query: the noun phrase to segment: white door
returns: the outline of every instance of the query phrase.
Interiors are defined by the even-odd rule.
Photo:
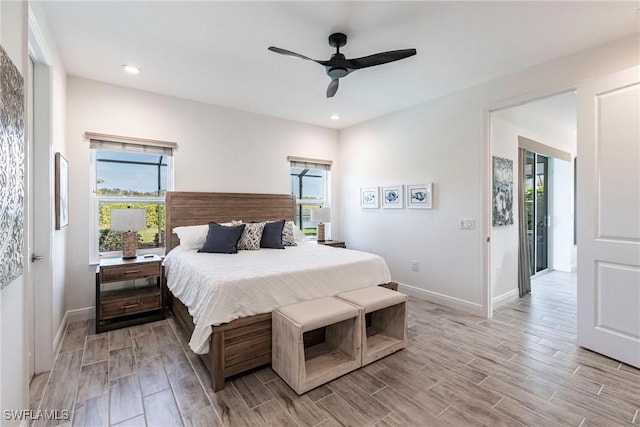
[[[640,67],[634,68],[583,84],[578,87],[577,181],[578,261],[578,345],[640,368],[640,83]]]
[[[27,123],[28,127],[27,138],[27,174],[26,191],[28,199],[26,204],[28,217],[26,230],[27,236],[27,253],[30,257],[33,252],[34,244],[34,200],[32,188],[33,187],[34,143],[34,122],[33,118],[34,100],[34,64],[32,58],[29,56],[28,67],[28,77],[27,90],[28,94],[27,113]],[[31,260],[29,259],[25,279],[27,302],[26,306],[28,341],[28,359],[29,381],[35,373],[35,323],[34,292],[33,288],[34,282],[33,270],[30,264]]]

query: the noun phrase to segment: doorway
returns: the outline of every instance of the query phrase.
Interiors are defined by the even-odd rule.
[[[513,163],[513,224],[491,227],[490,264],[491,305],[494,310],[507,302],[518,298],[520,294],[518,284],[520,257],[520,234],[528,250],[526,256],[529,265],[525,270],[531,279],[553,271],[570,273],[576,271],[576,248],[574,240],[574,189],[573,160],[577,151],[576,120],[576,93],[571,91],[520,105],[491,112],[491,155],[509,160]],[[522,200],[517,200],[520,193],[524,194]],[[524,224],[524,230],[519,230],[520,224]],[[520,166],[520,154],[522,154],[522,166]]]
[[[549,264],[549,187],[550,183],[549,174],[549,157],[526,150],[525,155],[525,169],[524,174],[525,180],[524,184],[527,225],[527,233],[529,249],[530,271],[531,276],[547,271]]]

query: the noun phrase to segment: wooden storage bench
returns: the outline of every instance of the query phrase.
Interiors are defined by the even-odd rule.
[[[292,388],[296,393],[301,394],[360,367],[361,363],[361,317],[356,307],[332,297],[325,297],[277,308],[272,312],[272,367]],[[324,329],[324,341],[305,348],[304,335],[313,335],[313,331]]]
[[[405,348],[407,344],[407,313],[406,304],[407,298],[404,294],[378,286],[373,286],[339,294],[336,297],[355,305],[359,308],[362,319],[362,366],[369,364],[400,349]]]

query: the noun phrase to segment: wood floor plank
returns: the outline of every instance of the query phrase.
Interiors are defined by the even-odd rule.
[[[110,351],[109,360],[109,374],[110,380],[114,380],[136,373],[136,364],[132,347],[126,347],[116,350]]]
[[[554,405],[544,400],[538,398],[517,386],[506,383],[492,377],[489,377],[479,385],[482,387],[509,397],[535,412],[543,415],[553,421],[563,425],[572,426],[578,426],[583,421],[583,417],[566,411],[564,408]]]
[[[152,326],[152,330],[158,346],[164,345],[171,344],[175,343],[176,337],[171,328],[167,323],[161,323]]]
[[[304,394],[313,402],[315,402],[333,393],[333,390],[329,387],[327,385],[323,385],[323,386],[318,387]]]
[[[361,388],[368,394],[372,394],[387,386],[387,385],[382,382],[376,378],[372,375],[361,369],[358,369],[348,374],[346,377],[357,385]]]
[[[453,427],[468,426],[468,427],[472,426],[483,427],[483,426],[490,427],[474,418],[470,415],[458,409],[454,406],[450,406],[440,414],[437,419],[445,425]]]
[[[356,410],[343,399],[334,393],[333,393],[316,402],[316,404],[325,411],[329,416],[337,421],[339,425],[348,426],[374,426],[371,422]]]
[[[51,372],[49,383],[54,383],[62,381],[66,382],[71,381],[77,381],[80,372],[82,357],[82,350],[76,350],[78,351],[60,353],[57,358]]]
[[[409,427],[409,424],[403,419],[396,414],[395,413],[391,413],[381,420],[380,422],[376,423],[376,427]]]
[[[101,362],[85,366],[81,368],[76,402],[81,402],[101,395],[108,394],[109,388],[109,382],[108,363],[106,360]]]
[[[432,415],[431,411],[425,411],[422,405],[411,399],[397,392],[389,386],[373,394],[373,397],[389,408],[393,408],[393,412],[401,418],[407,423],[412,426],[420,426],[424,425],[435,426],[443,424],[437,420],[436,415]]]
[[[75,407],[73,422],[73,426],[84,427],[90,426],[95,427],[109,426],[109,392],[105,393],[77,403]]]
[[[169,374],[169,381],[176,397],[178,407],[183,415],[191,413],[209,405],[210,403],[206,393],[193,371],[187,371],[183,372],[176,372]]]
[[[134,417],[116,424],[112,424],[112,427],[145,427],[147,426],[144,415],[141,415]],[[153,427],[155,426],[151,426],[149,427]]]
[[[157,351],[163,363],[164,368],[167,374],[179,373],[187,371],[191,369],[191,366],[185,353],[177,343],[174,344],[159,346]]]
[[[261,426],[261,417],[254,411],[249,408],[238,392],[232,384],[215,393],[209,390],[207,392],[209,398],[221,420],[224,426],[232,427],[233,426]]]
[[[302,427],[313,427],[325,420],[328,416],[316,406],[307,395],[298,396],[282,379],[278,378],[265,384],[271,393],[288,413],[290,417]]]
[[[215,410],[212,406],[206,406],[192,413],[184,415],[183,419],[185,427],[198,427],[202,426],[211,427],[220,427],[223,425],[220,419]]]
[[[154,394],[143,397],[143,403],[148,425],[153,426],[182,427],[183,425],[181,418],[170,388]]]
[[[48,371],[43,373],[37,374],[31,379],[29,386],[29,393],[30,409],[36,411],[41,401],[45,391],[50,375],[50,371]]]
[[[121,329],[118,329],[108,332],[109,342],[109,350],[111,351],[126,347],[132,346],[131,336],[129,328],[125,328]]]
[[[352,381],[345,377],[341,377],[331,382],[331,386],[332,390],[363,415],[370,420],[374,424],[378,422],[386,416],[391,413],[391,410],[372,397],[363,389],[358,386]]]
[[[445,402],[435,399],[426,391],[437,382],[419,374],[408,374],[386,368],[375,373],[374,376],[389,387],[408,398],[412,398],[424,405],[423,410],[427,411],[434,416],[443,410],[447,405]],[[332,389],[335,390],[332,383]]]
[[[243,399],[247,404],[249,408],[254,408],[265,403],[266,402],[273,399],[273,395],[269,391],[254,374],[251,373],[246,375],[241,376],[233,381],[233,383]]]
[[[169,388],[169,382],[164,370],[162,362],[159,356],[137,362],[137,367],[142,395],[146,396],[168,388]]]
[[[60,353],[71,352],[81,350],[83,350],[88,329],[86,324],[82,327],[78,327],[74,329],[70,329],[68,327],[64,335],[62,343],[60,349]]]
[[[253,409],[260,418],[260,425],[274,427],[298,427],[298,424],[291,418],[280,404],[279,402],[273,399],[262,404]]]
[[[128,376],[110,381],[110,418],[112,425],[144,413],[143,409],[137,375]]]
[[[505,397],[493,407],[498,411],[503,413],[513,419],[518,421],[524,425],[532,427],[562,427],[562,424],[553,421],[536,412],[529,409],[508,397]]]
[[[83,366],[89,365],[94,363],[107,360],[109,355],[109,350],[108,335],[94,335],[87,338],[85,343],[83,360],[82,363]]]
[[[132,336],[133,348],[135,356],[138,361],[150,358],[157,356],[158,352],[158,344],[156,339],[153,334],[144,335]]]
[[[441,382],[430,389],[428,393],[441,400],[447,402],[485,424],[492,426],[501,426],[505,427],[517,425],[522,425],[515,420],[507,416],[500,413],[484,403],[473,398],[465,393],[458,390],[445,382]]]
[[[564,408],[572,413],[581,415],[586,419],[593,423],[596,423],[601,426],[612,427],[628,426],[629,423],[622,423],[616,420],[613,420],[606,416],[601,414],[598,412],[564,399],[554,395],[549,401],[551,403]]]

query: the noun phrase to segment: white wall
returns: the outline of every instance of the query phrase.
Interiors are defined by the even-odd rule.
[[[28,407],[27,361],[28,357],[28,349],[25,334],[26,323],[25,312],[25,306],[26,296],[23,275],[0,291],[0,410],[21,409]],[[0,43],[21,73],[23,77],[27,74],[26,54],[27,50],[27,2],[0,2]],[[19,425],[18,421],[6,421],[2,416],[2,425]]]
[[[70,310],[93,306],[95,302],[94,289],[95,266],[89,266],[90,196],[90,157],[89,142],[83,138],[85,131],[178,142],[178,148],[175,153],[175,190],[272,193],[290,193],[289,164],[286,157],[290,155],[333,160],[332,177],[334,195],[339,176],[337,131],[333,130],[140,91],[69,76],[67,83],[67,156],[70,166],[70,220],[68,228],[66,309]],[[332,221],[334,237],[339,235],[339,222]],[[332,205],[337,212],[338,204],[335,199]],[[145,78],[141,75],[133,78]]]
[[[387,116],[340,131],[340,151],[341,169],[340,188],[342,236],[350,247],[366,250],[383,255],[389,264],[393,279],[411,286],[402,287],[407,292],[480,314],[487,313],[488,297],[485,293],[484,271],[489,267],[485,241],[492,230],[489,224],[490,153],[488,147],[487,111],[515,103],[515,100],[551,93],[575,86],[581,80],[625,69],[638,63],[638,37],[632,36],[619,41],[526,70]],[[427,181],[435,182],[434,210],[368,210],[358,208],[359,187],[375,185],[423,183]],[[458,230],[459,218],[476,218],[475,230]],[[420,262],[419,272],[409,271],[412,258]]]
[[[576,133],[557,124],[552,120],[528,109],[525,105],[495,112],[491,116],[491,155],[508,158],[514,161],[514,224],[510,226],[492,227],[491,234],[491,279],[493,300],[498,301],[514,295],[518,287],[518,235],[519,211],[517,203],[518,189],[520,185],[518,170],[518,136],[522,136],[543,144],[566,152],[575,158],[576,150]],[[550,210],[553,214],[549,231],[549,264],[552,269],[570,271],[570,259],[573,248],[573,228],[571,223],[573,216],[573,180],[571,163],[566,161],[550,159],[551,193],[549,198]]]

